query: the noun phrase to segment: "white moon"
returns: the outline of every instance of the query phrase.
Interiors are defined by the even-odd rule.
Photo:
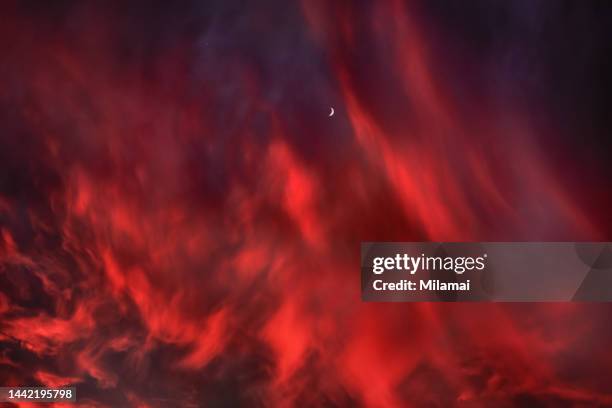
[[[330,107],[330,112],[328,116],[328,117],[332,117],[334,115],[335,111],[333,107]]]

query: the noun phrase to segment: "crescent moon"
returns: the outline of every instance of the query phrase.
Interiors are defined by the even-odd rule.
[[[328,116],[328,117],[332,117],[334,115],[335,111],[333,107],[330,107],[330,112]]]

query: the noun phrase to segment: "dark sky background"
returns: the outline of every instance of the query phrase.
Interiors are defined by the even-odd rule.
[[[426,1],[123,2],[7,1],[0,8],[0,385],[75,385],[80,406],[100,407],[407,406],[612,406],[609,304],[364,304],[359,293],[359,245],[361,241],[611,240],[610,100],[612,63],[612,6],[607,1]]]

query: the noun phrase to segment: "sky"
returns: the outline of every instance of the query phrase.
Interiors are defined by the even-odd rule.
[[[5,1],[0,7],[0,379],[2,385],[76,386],[79,407],[298,407],[612,406],[609,304],[600,303],[499,304],[495,303],[363,303],[360,294],[359,250],[361,241],[605,241],[611,239],[610,94],[612,7],[605,1],[485,1],[257,1],[143,2]]]

